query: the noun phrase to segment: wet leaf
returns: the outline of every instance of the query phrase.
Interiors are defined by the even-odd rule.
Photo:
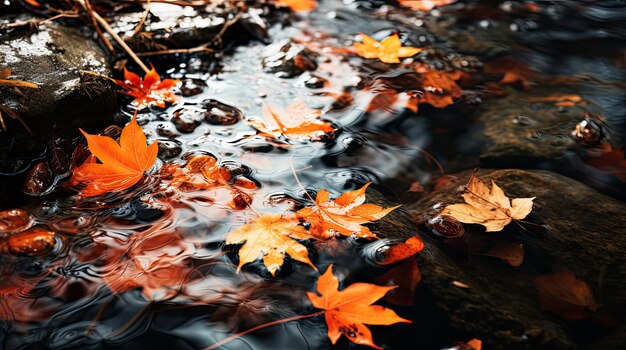
[[[573,94],[555,94],[557,95],[552,95],[540,97],[536,97],[532,98],[532,102],[544,102],[553,103],[559,107],[570,107],[578,105],[584,105],[588,104],[581,96]]]
[[[411,57],[422,51],[422,49],[408,46],[402,46],[400,39],[397,33],[384,39],[380,42],[367,35],[360,33],[363,43],[355,42],[354,45],[356,52],[359,56],[370,59],[379,59],[385,63],[400,63],[399,58]]]
[[[385,257],[383,261],[378,262],[378,264],[383,265],[389,265],[404,260],[417,254],[424,248],[424,243],[418,236],[414,236],[409,238],[404,242],[394,245],[388,249],[385,253]]]
[[[333,237],[336,233],[346,236],[355,235],[362,238],[379,238],[363,225],[371,222],[380,219],[399,206],[387,208],[372,204],[362,204],[366,201],[365,192],[370,183],[357,190],[349,191],[344,193],[334,200],[330,200],[329,196],[329,192],[323,189],[318,192],[315,201],[315,206],[301,209],[296,213],[299,218],[310,223],[309,232],[319,238],[328,238]]]
[[[572,271],[562,270],[550,275],[540,276],[536,278],[536,286],[539,293],[539,301],[542,309],[551,311],[569,319],[582,319],[588,317],[592,311],[596,311],[600,306],[595,300],[590,287],[583,281],[577,279]]]
[[[466,345],[474,349],[475,350],[481,350],[482,348],[482,342],[480,339],[474,338],[467,342]]]
[[[124,68],[124,80],[116,80],[116,83],[123,89],[123,93],[127,95],[135,98],[131,104],[138,109],[142,109],[153,104],[161,108],[165,108],[165,102],[171,103],[177,101],[177,97],[172,90],[179,82],[178,80],[170,79],[161,80],[160,76],[153,67],[142,79],[136,74]]]
[[[384,296],[396,286],[381,286],[365,283],[355,283],[342,290],[339,290],[339,279],[332,273],[332,263],[324,274],[320,276],[317,285],[317,293],[307,292],[308,297],[316,308],[326,310],[325,317],[328,328],[328,336],[334,345],[342,334],[355,343],[369,346],[382,350],[382,348],[374,344],[371,332],[366,325],[389,325],[401,322],[411,323],[411,321],[399,317],[393,310],[377,305],[371,305]]]
[[[393,289],[385,296],[383,300],[395,305],[406,306],[410,306],[414,304],[414,298],[416,289],[422,277],[418,267],[416,259],[406,259],[400,264],[392,268],[384,274],[378,277],[374,280],[377,284],[386,285],[397,285],[397,288]]]
[[[619,148],[614,148],[609,146],[604,150],[606,151],[595,157],[590,157],[587,162],[591,165],[603,171],[618,177],[621,181],[626,182],[626,157],[623,151]]]
[[[317,0],[276,0],[278,4],[282,4],[289,7],[292,11],[297,12],[309,12],[313,10],[317,7]]]
[[[230,232],[226,239],[226,244],[237,244],[244,243],[238,253],[240,261],[237,272],[246,264],[254,261],[261,256],[265,265],[268,269],[270,273],[274,276],[279,267],[283,265],[285,255],[289,255],[291,258],[306,264],[316,269],[308,257],[308,252],[306,247],[295,240],[296,239],[305,240],[311,237],[295,218],[285,217],[280,214],[266,214]]]
[[[436,7],[440,7],[448,5],[456,2],[458,0],[397,0],[401,5],[410,8],[414,10],[425,11],[429,11]]]
[[[274,138],[283,136],[289,139],[302,140],[318,140],[326,134],[335,130],[327,121],[318,120],[322,112],[310,108],[301,101],[296,101],[284,110],[266,104],[263,109],[263,120],[247,120],[247,124],[260,131],[262,135]]]
[[[462,96],[462,88],[455,82],[462,78],[462,73],[459,71],[448,72],[433,70],[422,65],[417,65],[415,69],[417,72],[421,74],[423,80],[421,89],[423,93],[419,99],[419,103],[426,103],[438,108],[444,108],[454,103],[454,100]]]
[[[507,242],[505,243],[499,242],[487,252],[479,255],[484,255],[498,258],[510,265],[516,267],[520,266],[524,260],[525,252],[522,243],[517,243]]]
[[[81,191],[82,196],[94,196],[113,191],[119,191],[129,188],[141,180],[145,171],[150,169],[156,160],[158,149],[157,140],[147,147],[146,138],[141,128],[136,121],[136,116],[129,123],[122,131],[119,145],[112,138],[105,136],[91,135],[81,130],[87,140],[89,150],[102,163],[86,162],[74,169],[71,181],[72,185],[87,185]]]
[[[128,243],[123,244],[112,238],[104,235],[95,237],[94,240],[109,247],[112,252],[104,256],[106,264],[106,273],[103,274],[103,278],[113,292],[122,293],[139,287],[147,300],[161,300],[170,298],[176,295],[181,287],[186,284],[189,279],[192,270],[188,265],[188,260],[195,251],[193,244],[184,241],[177,233],[158,230],[151,231],[139,233],[132,236]]]
[[[500,231],[513,220],[520,220],[526,217],[532,210],[534,197],[530,198],[516,198],[511,200],[507,197],[502,189],[493,181],[491,190],[480,180],[473,174],[466,188],[466,193],[462,195],[466,203],[449,205],[445,207],[441,214],[451,216],[463,223],[478,224],[485,226],[487,232],[493,232]]]

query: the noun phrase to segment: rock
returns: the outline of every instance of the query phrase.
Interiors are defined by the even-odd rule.
[[[261,60],[265,71],[273,73],[282,78],[291,78],[299,75],[306,71],[316,70],[317,66],[313,53],[308,50],[303,46],[289,41],[281,41],[267,47],[265,57]]]
[[[81,74],[79,70],[85,70],[108,76],[111,72],[104,52],[99,48],[98,44],[74,29],[49,22],[39,26],[39,30],[33,33],[20,29],[11,30],[0,37],[0,62],[12,70],[12,78],[38,84],[41,88],[35,89],[19,88],[21,94],[0,86],[0,102],[15,112],[32,131],[32,135],[18,122],[5,116],[8,131],[0,133],[0,148],[5,150],[0,155],[0,173],[13,173],[24,171],[31,163],[17,160],[31,158],[42,153],[46,145],[53,138],[79,136],[79,127],[88,132],[94,132],[109,123],[117,107],[117,99],[114,86],[108,81],[89,75]],[[0,23],[7,21],[8,17],[0,18]],[[18,20],[24,20],[23,16]]]
[[[599,338],[626,312],[626,290],[622,287],[626,276],[626,205],[568,178],[546,171],[504,170],[485,171],[477,173],[484,180],[495,180],[509,197],[537,197],[533,211],[525,220],[530,223],[517,225],[511,222],[502,232],[486,234],[481,226],[465,225],[466,235],[458,239],[443,239],[430,234],[425,223],[418,226],[427,248],[417,257],[422,279],[417,290],[415,309],[420,315],[416,327],[422,331],[431,348],[460,339],[481,338],[488,349],[576,349],[592,342],[613,344],[624,336],[618,333],[609,334],[606,341]],[[538,293],[534,285],[536,276],[551,274],[559,270],[567,270],[589,285],[595,299],[602,307],[584,321],[569,321],[560,315],[541,310],[538,301]],[[415,233],[415,218],[437,215],[432,207],[438,203],[462,203],[462,189],[471,175],[470,171],[455,175],[456,181],[428,195],[421,201],[406,208],[411,214],[401,211],[393,212],[376,225],[376,232],[391,238],[405,238]],[[496,242],[522,242],[526,259],[520,267],[512,267],[496,258],[474,254],[483,247]]]
[[[486,165],[513,166],[521,160],[530,161],[553,159],[564,156],[566,152],[575,150],[584,140],[577,140],[572,137],[576,124],[585,120],[586,116],[576,107],[557,107],[554,102],[539,102],[541,98],[558,93],[558,90],[536,88],[532,93],[512,91],[506,97],[490,101],[482,106],[478,113],[478,120],[483,124],[483,132],[486,142],[480,158]]]
[[[134,30],[143,21],[143,11],[124,13],[115,17],[111,27],[124,39],[131,48],[137,52],[155,51],[180,48],[191,48],[209,42],[219,33],[231,11],[220,6],[214,6],[210,12],[172,4],[157,3],[151,4],[150,12],[145,21],[139,34],[135,35]]]

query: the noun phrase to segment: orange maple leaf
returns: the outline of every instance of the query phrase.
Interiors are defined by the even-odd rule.
[[[448,72],[433,70],[423,65],[417,65],[415,69],[419,73],[421,74],[423,79],[422,86],[423,95],[419,99],[419,103],[427,103],[438,108],[443,108],[454,103],[454,99],[458,98],[462,96],[462,88],[455,82],[462,78],[462,73],[458,71]]]
[[[363,43],[355,42],[354,45],[356,52],[359,56],[370,59],[378,58],[385,63],[400,63],[399,57],[400,58],[410,57],[422,51],[422,49],[408,46],[402,46],[400,39],[397,33],[384,39],[380,42],[367,35],[360,33]]]
[[[283,136],[289,139],[304,140],[318,140],[326,133],[331,132],[335,130],[330,123],[317,119],[321,116],[321,111],[312,109],[300,101],[296,101],[283,110],[266,104],[263,109],[263,121],[253,119],[246,121],[249,125],[260,131],[264,136],[275,137]]]
[[[411,9],[416,10],[425,11],[429,11],[434,8],[448,5],[457,1],[455,0],[398,0],[400,5],[411,8]]]
[[[329,192],[323,189],[318,192],[315,201],[315,206],[301,209],[296,213],[299,218],[308,221],[311,225],[308,231],[317,237],[322,238],[329,238],[338,233],[346,236],[355,235],[362,238],[377,238],[364,224],[380,219],[399,206],[385,208],[372,204],[363,204],[365,200],[365,192],[367,188],[371,183],[367,183],[361,189],[345,192],[336,199],[331,201],[329,197]]]
[[[292,11],[297,12],[309,12],[313,10],[317,7],[317,0],[277,0],[277,3],[285,5],[289,7]]]
[[[328,328],[328,336],[334,345],[343,333],[350,341],[362,345],[366,345],[382,350],[382,348],[374,344],[371,332],[365,324],[374,325],[389,325],[401,322],[411,323],[411,321],[400,317],[392,310],[382,306],[371,305],[397,286],[381,286],[365,283],[355,283],[340,291],[338,278],[334,276],[331,264],[324,274],[320,276],[317,285],[317,291],[321,296],[311,292],[307,292],[308,297],[315,307],[326,310],[325,317]]]
[[[154,104],[161,108],[165,108],[165,102],[176,102],[177,96],[171,91],[180,81],[172,79],[166,79],[162,80],[156,71],[153,66],[150,71],[145,74],[143,80],[136,74],[124,68],[124,81],[116,79],[116,83],[124,90],[123,93],[135,98],[131,104],[140,110],[152,104]]]
[[[376,262],[381,265],[389,265],[406,259],[417,254],[424,248],[424,243],[418,236],[414,236],[409,238],[405,241],[392,246],[384,252],[384,259],[381,261]]]
[[[305,240],[311,237],[295,218],[285,217],[280,214],[266,214],[230,232],[226,239],[226,244],[237,244],[244,243],[239,252],[239,263],[237,271],[239,272],[242,266],[257,259],[261,254],[264,262],[270,273],[274,276],[279,267],[283,265],[285,255],[287,254],[293,259],[307,264],[316,269],[308,257],[308,252],[305,246],[296,241],[295,239]]]
[[[145,171],[150,169],[156,160],[158,149],[157,140],[147,147],[146,142],[146,137],[136,121],[136,117],[134,117],[123,130],[120,139],[119,145],[111,138],[106,136],[92,135],[80,130],[87,140],[89,150],[101,163],[86,162],[74,169],[71,181],[71,185],[87,184],[81,191],[82,196],[96,196],[107,192],[124,190],[132,186],[141,180]]]

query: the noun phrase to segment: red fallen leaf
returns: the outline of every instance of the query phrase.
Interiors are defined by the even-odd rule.
[[[380,42],[367,35],[360,33],[363,43],[355,42],[354,44],[354,48],[359,56],[370,59],[374,59],[376,58],[385,63],[400,63],[399,58],[411,57],[422,51],[424,49],[407,46],[402,46],[400,39],[397,33],[394,34],[384,39]]]
[[[240,176],[233,180],[231,172],[218,164],[215,158],[207,155],[198,155],[189,160],[185,167],[181,167],[176,164],[171,164],[163,168],[161,174],[166,178],[170,178],[168,186],[175,187],[184,192],[190,192],[223,188],[229,192],[232,199],[228,205],[234,209],[245,209],[252,201],[252,197],[240,189],[252,190],[257,188],[257,185],[252,181]]]
[[[317,0],[275,0],[280,4],[288,6],[292,11],[297,12],[309,12],[314,10],[317,6]]]
[[[366,325],[389,325],[401,322],[411,323],[411,321],[399,317],[393,310],[377,305],[371,305],[383,297],[396,286],[381,286],[365,283],[355,283],[339,291],[339,280],[332,273],[332,263],[323,275],[321,275],[317,283],[317,291],[319,295],[307,291],[307,296],[316,308],[326,310],[325,319],[328,326],[328,336],[334,345],[342,334],[356,344],[370,346],[382,350],[382,348],[374,344],[371,332]]]
[[[407,108],[417,114],[419,98],[415,94],[408,92],[400,92],[393,90],[384,90],[376,93],[367,106],[365,112],[372,112],[378,110],[387,110],[392,111],[398,108]]]
[[[418,267],[416,259],[408,259],[394,267],[374,280],[377,284],[384,285],[396,285],[397,287],[389,292],[384,298],[385,301],[395,305],[405,306],[409,306],[413,305],[416,288],[422,277]]]
[[[161,80],[160,76],[153,67],[144,77],[143,80],[136,74],[124,68],[124,81],[116,79],[116,83],[124,90],[123,93],[135,98],[132,103],[137,109],[142,109],[152,104],[154,104],[161,108],[165,108],[165,102],[176,102],[178,97],[171,91],[179,82],[178,80],[170,79]]]
[[[120,191],[128,188],[139,182],[144,175],[144,171],[149,170],[155,162],[158,151],[158,141],[153,142],[150,146],[146,146],[146,138],[141,128],[136,121],[136,116],[131,121],[122,131],[119,146],[111,137],[88,134],[81,129],[81,131],[87,140],[89,149],[102,163],[95,163],[87,161],[74,170],[70,181],[72,185],[87,185],[81,191],[82,196],[94,196],[113,191]]]
[[[621,181],[626,182],[626,158],[624,152],[618,148],[614,148],[609,146],[607,151],[596,157],[590,157],[587,161],[588,164],[610,174],[611,174],[619,178]]]
[[[411,185],[407,192],[416,193],[421,193],[425,191],[420,182],[418,181],[414,181]]]
[[[523,90],[528,90],[531,86],[531,81],[537,79],[537,73],[526,65],[523,64],[511,57],[506,57],[488,62],[484,63],[484,72],[488,75],[504,74],[500,80],[500,84],[510,85],[519,84]]]
[[[181,287],[189,280],[192,270],[188,261],[195,251],[194,245],[184,241],[177,233],[163,231],[135,233],[128,244],[121,244],[109,237],[103,236],[96,236],[94,240],[111,248],[112,252],[106,259],[108,268],[103,278],[113,292],[120,293],[140,287],[144,295],[149,300],[161,300],[170,298],[176,295]]]
[[[429,11],[436,7],[440,7],[448,5],[456,2],[458,0],[398,0],[401,6],[405,6],[414,10],[425,11]]]
[[[563,107],[569,107],[579,105],[584,105],[588,104],[581,96],[572,94],[556,94],[558,95],[553,95],[541,97],[536,97],[532,98],[532,102],[553,102],[556,106]]]
[[[382,265],[389,265],[406,259],[417,254],[424,248],[424,244],[422,240],[417,236],[409,237],[405,242],[394,245],[385,252],[385,256],[384,260],[376,263]]]
[[[537,277],[535,281],[537,289],[539,293],[539,301],[541,308],[558,314],[566,318],[576,320],[583,319],[589,316],[592,312],[597,310],[601,306],[595,302],[591,289],[584,281],[578,280],[572,271],[562,270],[554,274]]]
[[[312,109],[300,101],[296,101],[284,110],[266,104],[263,109],[263,120],[257,120],[253,119],[246,121],[247,124],[260,131],[262,135],[274,138],[283,136],[289,139],[302,140],[318,140],[325,134],[335,130],[329,122],[319,120],[322,111]]]
[[[444,108],[454,103],[454,99],[461,97],[463,95],[461,87],[455,82],[461,79],[462,75],[461,71],[446,72],[434,70],[422,65],[416,65],[416,71],[421,74],[423,79],[422,86],[423,95],[419,99],[419,103],[426,103],[438,108]]]
[[[475,350],[481,350],[482,348],[482,342],[480,339],[474,338],[467,342],[466,345],[474,349]]]

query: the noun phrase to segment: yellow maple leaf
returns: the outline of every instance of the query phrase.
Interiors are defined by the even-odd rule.
[[[355,42],[354,47],[358,55],[365,58],[373,59],[377,58],[386,63],[400,63],[399,57],[400,58],[410,57],[422,51],[422,49],[408,46],[402,46],[400,39],[397,33],[390,36],[384,39],[380,42],[367,35],[360,33],[363,43]]]
[[[307,231],[301,226],[295,218],[284,217],[280,214],[265,214],[254,220],[250,223],[242,226],[230,232],[226,239],[226,244],[237,244],[244,243],[239,252],[239,263],[237,271],[239,272],[242,266],[257,259],[261,254],[264,263],[270,273],[274,276],[279,267],[283,265],[285,255],[287,254],[293,259],[307,264],[316,269],[308,257],[308,252],[305,246],[293,239],[300,239],[302,240],[311,238]]]
[[[315,206],[301,209],[295,214],[301,219],[308,221],[311,225],[309,232],[320,238],[329,238],[338,233],[346,236],[355,235],[362,238],[379,238],[363,225],[364,224],[380,219],[399,206],[386,208],[373,204],[363,204],[365,201],[365,192],[367,188],[371,183],[367,183],[362,188],[344,193],[334,200],[330,200],[329,196],[329,192],[323,189],[318,192],[315,201]]]
[[[513,220],[520,220],[525,218],[532,210],[534,197],[530,198],[516,198],[512,200],[507,197],[502,189],[493,181],[491,190],[473,174],[466,188],[466,192],[462,195],[466,203],[448,205],[444,209],[441,214],[445,215],[449,215],[464,223],[477,224],[485,226],[487,232],[493,232],[500,231]]]

